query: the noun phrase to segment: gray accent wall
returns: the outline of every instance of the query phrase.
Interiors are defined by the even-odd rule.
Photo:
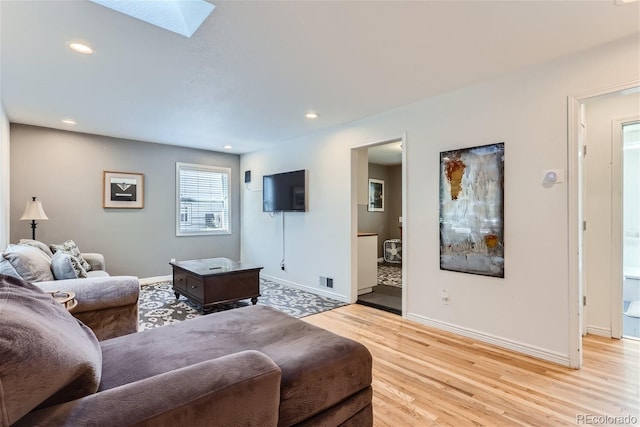
[[[358,232],[374,233],[378,234],[378,257],[383,258],[383,244],[385,240],[400,238],[400,232],[398,219],[401,215],[402,209],[402,184],[401,165],[395,166],[386,166],[372,163],[368,163],[368,178],[380,179],[384,181],[384,212],[368,212],[368,205],[358,205]]]
[[[107,270],[111,275],[132,275],[140,277],[150,277],[171,274],[170,259],[182,260],[198,258],[225,257],[240,260],[240,188],[238,155],[129,140],[16,124],[10,125],[10,201],[10,240],[12,244],[23,238],[31,238],[30,221],[19,221],[26,203],[34,195],[41,201],[49,220],[39,222],[36,231],[36,239],[51,244],[74,239],[82,252],[97,252],[105,254]],[[175,237],[175,162],[182,162],[226,167],[231,168],[231,235]],[[144,209],[106,209],[102,207],[103,175],[104,171],[144,173]]]

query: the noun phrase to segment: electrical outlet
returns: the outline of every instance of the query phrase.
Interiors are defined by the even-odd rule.
[[[444,305],[448,305],[450,302],[449,296],[447,290],[442,290],[441,293],[441,297],[440,295],[441,300]]]

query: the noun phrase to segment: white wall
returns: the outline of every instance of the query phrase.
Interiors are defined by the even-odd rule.
[[[587,194],[585,206],[585,214],[587,222],[586,247],[586,293],[588,302],[587,309],[587,332],[611,337],[612,329],[611,273],[612,265],[612,172],[611,168],[612,156],[612,121],[618,119],[626,119],[640,114],[640,95],[636,94],[594,100],[586,103],[586,114],[588,154],[585,161]],[[619,312],[615,315],[621,316],[622,306]]]
[[[299,140],[282,147],[241,156],[241,170],[251,169],[256,179],[262,174],[302,168],[308,169],[310,178],[310,210],[305,214],[287,215],[287,272],[279,271],[281,239],[279,219],[260,212],[261,193],[244,191],[242,197],[242,259],[265,266],[263,273],[316,290],[319,274],[335,277],[335,292],[340,299],[349,300],[352,295],[350,252],[354,240],[351,227],[351,174],[350,151],[353,147],[400,138],[406,131],[407,209],[404,215],[407,310],[407,318],[452,330],[568,365],[569,350],[568,191],[566,183],[544,188],[541,184],[541,170],[556,168],[567,169],[567,96],[636,79],[640,71],[637,39],[633,38],[426,100]],[[505,141],[505,279],[443,271],[439,269],[438,190],[439,153],[446,150],[493,143]],[[441,289],[449,290],[450,305],[443,305],[440,300]]]
[[[5,248],[9,242],[10,222],[10,152],[10,129],[9,122],[1,102],[0,103],[0,248]]]
[[[401,211],[402,202],[401,197],[402,183],[401,174],[401,166],[388,166],[370,163],[367,166],[368,173],[366,190],[368,193],[368,178],[381,179],[384,183],[384,211],[378,211],[370,212],[368,209],[368,196],[366,205],[358,203],[358,232],[374,233],[378,234],[377,257],[381,259],[384,257],[383,245],[385,240],[400,238],[400,231],[398,219],[402,214]]]
[[[258,191],[249,191],[245,188],[241,197],[242,233],[249,232],[247,239],[242,239],[241,250],[241,260],[258,263],[264,267],[263,274],[296,284],[318,289],[319,276],[334,277],[334,292],[327,293],[344,301],[348,298],[350,286],[346,278],[350,276],[349,249],[350,225],[349,221],[350,203],[349,181],[350,159],[348,150],[340,139],[322,139],[321,141],[290,145],[285,149],[249,154],[242,157],[240,171],[252,170],[252,182],[247,186],[252,190],[260,190],[262,186],[262,175],[300,169],[308,169],[309,210],[304,213],[285,213],[285,271],[280,270],[280,262],[283,257],[282,213],[272,214],[262,212],[262,193]]]

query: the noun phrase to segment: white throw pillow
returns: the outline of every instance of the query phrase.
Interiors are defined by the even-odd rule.
[[[3,257],[7,260],[21,277],[28,282],[35,282],[55,280],[50,268],[51,260],[43,251],[32,246],[19,244],[9,244],[6,250],[2,253]]]

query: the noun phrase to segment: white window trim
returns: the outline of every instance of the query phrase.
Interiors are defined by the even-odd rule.
[[[232,233],[231,184],[231,168],[190,163],[176,162],[175,189],[175,211],[176,236],[180,237],[184,236],[221,235],[228,235]],[[181,211],[180,190],[180,173],[181,169],[198,170],[209,172],[225,173],[228,177],[227,209],[228,213],[228,225],[226,229],[205,231],[185,232],[181,231],[180,224]]]

